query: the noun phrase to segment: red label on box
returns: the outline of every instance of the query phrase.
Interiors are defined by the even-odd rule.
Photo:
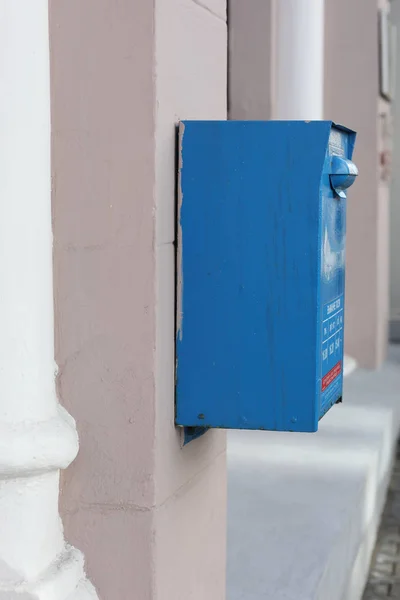
[[[340,374],[342,370],[342,364],[340,360],[322,379],[322,383],[321,387],[322,391],[326,391],[325,390]]]

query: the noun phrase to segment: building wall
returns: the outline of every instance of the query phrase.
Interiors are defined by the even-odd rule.
[[[347,234],[346,329],[346,351],[357,359],[362,366],[373,368],[380,365],[386,354],[388,310],[388,186],[379,182],[378,153],[381,142],[378,113],[388,111],[388,105],[383,101],[378,103],[378,25],[376,0],[326,0],[325,113],[327,117],[344,124],[356,130],[358,135],[354,159],[361,174],[349,193]]]
[[[155,459],[155,505],[154,518],[156,583],[154,596],[159,600],[205,600],[221,600],[225,598],[226,548],[226,436],[224,431],[210,431],[202,438],[191,443],[182,450],[180,446],[180,433],[174,428],[174,356],[175,266],[174,255],[175,227],[176,123],[184,119],[225,119],[227,114],[227,43],[226,0],[157,0],[155,18],[156,43],[155,50],[156,101],[155,112],[156,278],[156,398]]]
[[[175,127],[180,118],[226,118],[226,20],[224,0],[123,1],[105,0],[50,0],[53,158],[53,210],[56,340],[59,396],[76,419],[81,442],[80,455],[62,480],[61,506],[67,539],[78,544],[86,554],[87,568],[101,598],[156,600],[221,600],[225,592],[225,528],[226,494],[225,433],[213,431],[182,449],[180,432],[174,427],[174,296]]]
[[[390,281],[390,302],[391,324],[392,335],[396,340],[400,340],[400,62],[399,58],[400,48],[400,0],[392,0],[391,7],[391,17],[392,21],[397,27],[397,52],[396,75],[396,87],[394,103],[394,146],[392,170],[391,205],[390,219],[391,221],[391,258]]]
[[[229,10],[228,14],[229,28],[229,59],[228,96],[229,118],[234,120],[247,119],[271,119],[273,103],[273,79],[272,40],[274,24],[273,19],[273,0],[249,0],[245,3],[241,0],[229,0]]]

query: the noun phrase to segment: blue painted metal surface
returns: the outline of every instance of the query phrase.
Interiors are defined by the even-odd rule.
[[[331,162],[331,171],[330,178],[331,186],[340,198],[346,198],[346,189],[353,184],[358,173],[357,167],[350,161],[345,158],[338,156],[333,156]]]
[[[180,124],[180,155],[177,268],[176,424],[188,427],[211,427],[313,432],[321,416],[342,397],[346,198],[345,190],[356,170],[351,161],[355,138],[354,132],[327,121],[311,122],[189,122]]]

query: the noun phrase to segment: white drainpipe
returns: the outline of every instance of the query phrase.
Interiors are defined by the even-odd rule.
[[[274,4],[275,16],[275,25],[274,29],[275,39],[275,86],[274,119],[303,120],[323,120],[324,57],[324,0],[279,0]]]
[[[322,120],[324,116],[324,21],[325,15],[324,0],[279,0],[274,5],[275,15],[274,40],[275,57],[273,119],[287,120]],[[345,377],[353,372],[357,366],[355,360],[345,355],[343,368]]]
[[[55,384],[53,302],[50,160],[50,110],[49,63],[48,0],[1,0],[0,5],[0,340],[0,599],[14,600],[21,599],[60,600],[96,597],[94,590],[85,578],[81,553],[65,543],[61,521],[58,512],[59,470],[68,466],[77,454],[78,443],[74,420],[57,403]]]

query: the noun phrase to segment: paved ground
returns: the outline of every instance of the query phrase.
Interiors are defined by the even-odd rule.
[[[322,419],[318,433],[310,435],[304,434],[245,431],[231,431],[228,435],[228,536],[227,599],[232,600],[355,600],[361,599],[375,542],[375,534],[385,502],[387,486],[392,473],[392,457],[400,429],[400,345],[391,348],[387,363],[379,371],[371,372],[359,369],[346,378],[343,404],[336,406]],[[392,593],[392,599],[400,581],[395,579],[393,567],[400,544],[400,459],[394,476],[399,485],[398,499],[387,508],[382,550],[377,556],[379,567],[374,569],[366,600],[386,598],[378,593]]]
[[[397,449],[397,455],[385,509],[383,515],[374,556],[372,562],[369,580],[364,595],[364,600],[375,600],[391,598],[400,600],[400,443]]]

